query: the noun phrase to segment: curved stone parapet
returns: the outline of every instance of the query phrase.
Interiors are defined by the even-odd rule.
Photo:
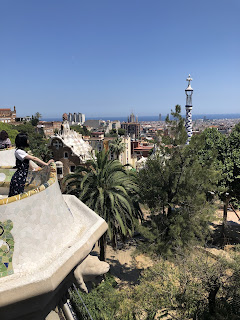
[[[15,158],[15,148],[11,147],[13,148],[1,149],[0,150],[0,166],[14,166],[16,161]]]
[[[11,262],[12,272],[7,274],[0,274],[0,308],[9,305],[54,291],[57,287],[74,268],[87,257],[95,243],[107,229],[106,222],[74,196],[70,195],[62,195],[56,177],[56,166],[52,163],[47,181],[39,186],[29,190],[23,194],[8,198],[6,196],[0,199],[0,242],[0,248],[9,251],[8,241],[12,239],[11,246]],[[10,182],[3,181],[0,185],[0,193],[7,194],[7,189]],[[12,236],[1,240],[1,231],[4,227]],[[4,172],[3,168],[0,172]]]

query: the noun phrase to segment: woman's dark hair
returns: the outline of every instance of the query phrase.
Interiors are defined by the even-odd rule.
[[[0,133],[0,140],[5,140],[9,137],[7,132],[4,130],[3,129]]]
[[[27,147],[29,147],[28,139],[28,135],[24,133],[19,133],[16,137],[15,142],[16,148],[23,148],[23,149]]]

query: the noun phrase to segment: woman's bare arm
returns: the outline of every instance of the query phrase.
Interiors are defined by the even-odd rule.
[[[50,159],[47,163],[36,157],[34,156],[28,155],[24,158],[30,160],[31,160],[43,166],[46,166],[55,161],[53,159]]]

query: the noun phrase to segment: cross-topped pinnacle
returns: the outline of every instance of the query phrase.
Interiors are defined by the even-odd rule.
[[[188,86],[191,86],[191,83],[192,79],[189,73],[188,79],[187,77],[186,81],[188,81]]]

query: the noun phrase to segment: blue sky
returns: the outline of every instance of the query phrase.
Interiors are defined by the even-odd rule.
[[[190,72],[193,79],[193,114],[224,113],[240,113],[240,0],[203,0],[199,1],[171,0],[164,1],[160,0],[43,0],[39,1],[25,0],[0,0],[0,108],[16,106],[18,116],[32,115],[38,111],[45,117],[61,117],[63,112],[83,112],[87,117],[100,116],[126,116],[133,111],[140,116],[166,114],[177,104],[185,105],[185,89],[187,85],[186,78]]]

